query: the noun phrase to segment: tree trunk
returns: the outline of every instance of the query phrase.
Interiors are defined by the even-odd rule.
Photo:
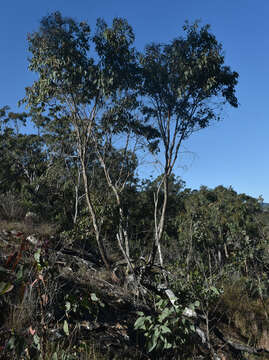
[[[150,257],[150,261],[149,261],[151,266],[154,264],[157,252],[158,251],[160,265],[163,269],[163,257],[161,247],[161,240],[163,235],[165,222],[165,217],[167,205],[168,195],[168,177],[166,173],[165,173],[162,181],[158,188],[158,189],[155,195],[154,204],[154,216],[155,228],[154,241],[152,251]],[[163,184],[164,198],[161,210],[161,215],[159,219],[158,218],[158,207],[160,192],[160,191]],[[166,282],[168,281],[166,272],[163,271],[163,275],[164,277]]]
[[[161,249],[161,245],[160,245],[164,230],[165,218],[168,196],[168,181],[167,174],[164,174],[163,180],[156,194],[155,195],[155,214],[154,218],[155,222],[155,237],[154,241],[155,245],[155,249],[153,253],[152,259],[152,263],[154,263],[155,258],[157,250],[159,255],[160,264],[163,268],[163,258]],[[158,221],[158,207],[160,192],[161,185],[163,185],[164,197],[164,198],[161,211],[161,215]]]
[[[110,269],[110,265],[108,260],[103,242],[100,238],[100,232],[97,223],[96,215],[91,201],[88,189],[88,180],[86,172],[85,163],[83,157],[81,160],[82,170],[82,172],[84,183],[86,200],[88,208],[89,211],[91,216],[92,222],[94,228],[95,236],[99,251],[102,259],[105,265],[108,270]]]

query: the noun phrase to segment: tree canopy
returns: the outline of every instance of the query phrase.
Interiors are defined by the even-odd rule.
[[[46,143],[45,147],[49,154],[51,162],[61,164],[60,168],[65,168],[65,180],[69,179],[74,188],[75,215],[78,213],[78,205],[83,196],[86,203],[100,253],[106,266],[110,267],[103,238],[104,215],[96,201],[100,198],[93,184],[102,183],[103,194],[111,194],[112,198],[108,201],[117,214],[117,225],[113,215],[111,221],[118,227],[113,236],[117,239],[120,250],[131,268],[130,258],[129,229],[131,211],[127,210],[128,197],[126,189],[131,189],[136,180],[134,175],[140,160],[137,151],[138,147],[144,146],[144,150],[154,154],[164,161],[163,168],[153,192],[154,205],[151,209],[154,226],[150,259],[153,265],[158,250],[160,263],[163,267],[161,244],[165,228],[166,209],[169,198],[169,184],[173,183],[173,170],[178,157],[181,145],[193,132],[205,128],[220,117],[221,106],[227,103],[235,108],[238,104],[235,92],[238,75],[226,65],[221,45],[210,31],[209,26],[200,27],[197,23],[184,25],[183,34],[166,44],[151,44],[146,46],[144,52],[137,51],[134,45],[135,36],[132,28],[125,19],[115,18],[110,26],[102,19],[97,20],[94,33],[86,22],[78,22],[56,12],[42,18],[39,29],[28,36],[30,56],[29,69],[38,75],[32,86],[26,87],[26,95],[22,102],[26,104],[30,111],[30,115]],[[106,207],[105,201],[101,206]]]

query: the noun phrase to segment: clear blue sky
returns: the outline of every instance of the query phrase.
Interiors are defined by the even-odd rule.
[[[132,26],[136,35],[136,45],[141,50],[147,42],[167,42],[180,34],[185,20],[193,21],[200,18],[203,24],[210,23],[212,31],[223,45],[226,56],[226,63],[240,75],[237,93],[240,104],[238,109],[226,109],[221,122],[192,136],[184,146],[184,152],[175,172],[186,181],[188,187],[195,188],[205,185],[212,188],[218,185],[231,186],[238,192],[243,192],[255,197],[263,195],[265,201],[269,203],[269,189],[268,185],[269,169],[267,160],[269,127],[268,117],[269,51],[268,28],[269,0],[169,0],[165,1],[155,0],[138,0],[134,1],[124,0],[45,0],[2,0],[0,7],[0,31],[1,47],[0,66],[1,82],[0,89],[1,93],[0,106],[8,105],[15,111],[17,101],[24,96],[24,88],[33,81],[33,76],[27,69],[27,33],[37,30],[41,18],[58,9],[66,16],[70,16],[80,21],[85,20],[94,28],[97,17],[102,17],[108,22],[115,17],[125,17]]]

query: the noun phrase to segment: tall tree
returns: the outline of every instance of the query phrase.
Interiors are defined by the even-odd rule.
[[[158,250],[161,265],[163,265],[163,259],[161,249],[161,240],[163,235],[168,196],[168,180],[171,175],[179,154],[180,149],[183,141],[190,137],[192,133],[209,126],[213,120],[218,120],[220,107],[226,103],[234,107],[238,106],[235,90],[238,76],[236,72],[231,71],[229,67],[224,65],[224,57],[221,44],[217,42],[215,36],[209,32],[209,25],[199,28],[197,24],[191,25],[186,24],[183,28],[185,32],[185,36],[178,37],[169,44],[165,45],[159,44],[152,44],[146,47],[145,52],[141,57],[141,63],[143,78],[141,92],[145,100],[142,110],[146,120],[151,122],[160,135],[160,140],[164,155],[163,174],[154,198],[155,210],[155,238],[151,258],[153,264]],[[162,187],[164,195],[162,203],[160,201],[160,193]]]
[[[76,144],[76,149],[80,162],[87,204],[100,253],[105,264],[109,269],[109,263],[101,236],[102,219],[98,219],[89,188],[89,179],[87,175],[87,166],[90,150],[94,153],[104,170],[106,179],[114,194],[120,211],[119,190],[112,181],[106,164],[103,150],[111,143],[111,137],[126,134],[128,140],[129,132],[151,136],[148,126],[141,126],[134,116],[134,112],[138,105],[136,97],[138,78],[136,53],[132,45],[134,41],[134,34],[127,21],[118,18],[114,19],[111,28],[102,20],[97,20],[97,27],[94,36],[90,36],[90,27],[84,22],[78,23],[69,18],[64,18],[57,12],[42,19],[39,31],[30,35],[28,39],[32,56],[29,69],[38,73],[38,78],[31,87],[26,88],[26,96],[24,100],[33,111],[39,115],[47,111],[55,120],[64,119],[67,125],[75,134]],[[90,57],[90,42],[96,49]]]

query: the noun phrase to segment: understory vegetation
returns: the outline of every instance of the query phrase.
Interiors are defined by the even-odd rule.
[[[134,49],[134,33],[125,19],[116,18],[110,27],[101,19],[97,20],[95,32],[84,22],[79,23],[56,12],[43,18],[38,31],[28,35],[30,58],[28,68],[36,74],[34,83],[26,89],[26,96],[20,103],[25,105],[25,113],[14,113],[5,105],[0,111],[0,359],[40,359],[44,360],[109,359],[269,359],[269,237],[269,214],[262,201],[221,186],[211,189],[203,186],[198,190],[191,190],[175,173],[175,165],[180,158],[181,144],[195,132],[220,119],[224,105],[238,107],[235,91],[238,75],[225,64],[222,48],[207,26],[184,24],[183,34],[167,44],[149,44],[142,53]],[[141,176],[153,161],[161,169],[154,179]]]

